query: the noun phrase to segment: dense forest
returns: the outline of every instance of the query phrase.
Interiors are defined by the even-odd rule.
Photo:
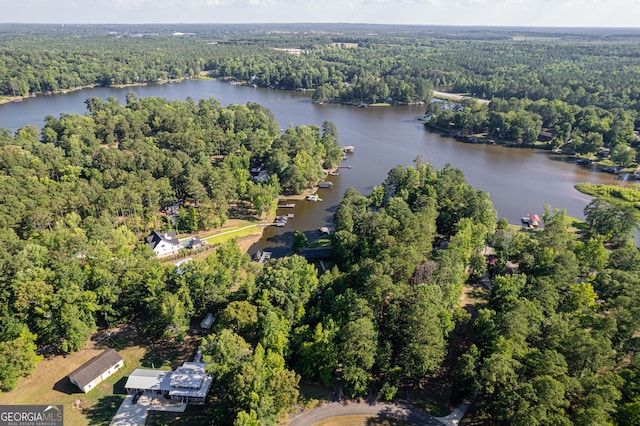
[[[558,100],[581,107],[596,106],[609,110],[619,108],[638,111],[640,95],[637,51],[640,41],[640,34],[633,31],[608,33],[581,31],[538,32],[524,29],[501,29],[467,30],[443,27],[346,26],[315,25],[309,28],[285,26],[188,26],[184,28],[161,26],[14,26],[5,24],[1,27],[0,92],[5,95],[25,95],[89,85],[152,83],[165,79],[197,76],[205,70],[219,77],[232,77],[255,85],[293,90],[314,90],[313,99],[376,102],[407,102],[428,100],[431,87],[470,93],[482,98],[518,98]]]
[[[146,322],[151,336],[182,336],[192,315],[204,312],[226,296],[228,288],[235,283],[234,265],[214,266],[200,284],[200,293],[187,303],[175,299],[177,292],[166,280],[167,269],[162,267],[143,240],[151,230],[193,231],[214,228],[226,222],[232,208],[258,218],[270,210],[281,191],[295,193],[316,182],[324,174],[321,168],[336,165],[341,155],[334,123],[326,122],[323,130],[315,126],[300,126],[281,132],[270,111],[256,104],[222,106],[214,99],[178,102],[155,98],[139,99],[132,93],[124,106],[114,99],[87,99],[87,116],[63,114],[58,118],[48,116],[42,131],[30,125],[11,135],[6,131],[0,133],[0,186],[3,196],[0,203],[1,337],[2,368],[0,383],[2,390],[12,390],[18,377],[29,373],[38,359],[34,351],[71,352],[81,348],[98,325],[107,326],[129,321],[140,311],[155,319]],[[249,170],[255,164],[264,164],[270,171],[268,182],[255,182]],[[181,208],[175,222],[167,219],[165,209],[178,202]],[[240,262],[240,253],[225,255]]]
[[[277,194],[276,182],[288,183],[286,171],[270,183],[254,183],[248,171],[251,162],[280,157],[294,163],[301,154],[337,146],[335,125],[303,126],[280,133],[268,110],[253,104],[222,107],[214,99],[182,102],[130,96],[124,106],[113,100],[87,99],[88,116],[48,117],[42,132],[30,126],[2,137],[2,186],[7,195],[2,202],[2,327],[0,384],[6,392],[37,365],[43,351],[68,352],[79,350],[98,327],[140,320],[147,337],[178,345],[187,334],[191,317],[213,311],[218,318],[211,334],[202,337],[203,356],[215,378],[215,399],[206,410],[212,423],[243,425],[275,424],[300,398],[299,382],[302,378],[341,389],[348,398],[375,394],[390,402],[442,374],[453,384],[454,398],[477,394],[471,418],[477,424],[561,424],[633,424],[637,415],[639,362],[636,349],[639,320],[640,255],[632,243],[639,216],[632,199],[613,202],[602,188],[585,212],[586,222],[577,230],[560,210],[547,208],[542,231],[520,230],[497,218],[488,195],[467,184],[461,171],[449,166],[437,171],[417,157],[415,166],[390,169],[386,180],[366,196],[349,189],[335,214],[332,242],[335,266],[323,273],[297,255],[262,265],[251,263],[234,242],[180,268],[160,263],[141,240],[147,230],[168,225],[161,208],[178,199],[209,226],[224,220],[232,201],[258,213],[260,209],[251,196],[259,186],[269,201]],[[463,286],[483,281],[492,291],[473,317],[459,305]],[[472,326],[474,332],[454,367],[443,366],[457,329]],[[263,145],[243,134],[251,129],[271,142]],[[493,249],[495,262],[486,257]],[[318,163],[329,160],[316,154]]]
[[[565,153],[589,155],[604,147],[614,163],[626,167],[636,163],[638,143],[634,130],[640,128],[640,58],[636,53],[640,48],[640,35],[635,30],[604,32],[595,30],[471,29],[440,27],[410,27],[356,25],[262,26],[125,26],[18,26],[4,24],[0,29],[0,94],[12,98],[96,85],[149,84],[204,75],[233,79],[240,83],[279,89],[308,91],[315,102],[338,102],[360,104],[430,102],[433,89],[464,93],[493,101],[490,106],[465,104],[458,110],[431,103],[426,112],[432,126],[460,131],[464,134],[480,133],[493,140],[532,145],[544,129],[556,149],[562,146]]]
[[[435,100],[427,106],[425,126],[454,133],[458,136],[469,140],[481,138],[494,142],[499,142],[522,146],[541,146],[539,142],[543,142],[548,147],[569,154],[575,154],[589,158],[607,158],[620,167],[628,167],[637,163],[637,150],[640,143],[640,138],[635,129],[637,115],[635,111],[618,109],[608,110],[593,106],[582,107],[557,100],[550,101],[546,99],[536,100],[510,98],[509,100],[495,99],[488,104],[483,104],[471,99],[455,102]]]
[[[273,425],[300,400],[300,379],[342,391],[348,398],[373,395],[392,402],[440,377],[452,385],[452,403],[475,396],[468,424],[635,425],[640,417],[640,255],[632,240],[640,222],[637,188],[621,191],[585,185],[580,189],[594,196],[581,223],[570,220],[558,206],[547,206],[541,229],[521,229],[498,219],[488,195],[468,185],[461,171],[449,165],[439,170],[417,158],[414,166],[396,166],[368,195],[349,189],[335,212],[331,267],[323,273],[296,254],[261,266],[251,262],[234,241],[180,268],[161,263],[143,241],[151,229],[189,231],[218,227],[238,212],[258,219],[271,209],[279,193],[300,193],[340,161],[338,130],[332,122],[281,129],[267,109],[256,104],[222,106],[214,99],[171,101],[129,95],[124,106],[115,99],[87,99],[87,115],[47,116],[43,129],[27,126],[14,133],[0,132],[0,300],[0,390],[12,391],[20,377],[30,374],[44,355],[78,351],[98,328],[137,321],[149,339],[177,345],[186,338],[191,318],[215,311],[217,319],[211,333],[201,338],[204,359],[215,377],[214,398],[205,408],[211,424]],[[193,28],[80,26],[76,28],[0,26],[0,92],[11,97],[83,86],[140,83],[209,73],[253,84],[289,89],[313,89],[316,101],[401,102],[429,101],[432,87],[474,92],[493,101],[487,105],[467,101],[459,111],[429,105],[432,118],[446,124],[528,144],[544,126],[586,153],[607,146],[620,164],[630,163],[638,117],[637,34],[562,33],[553,41],[541,32],[518,37],[506,31],[452,33],[444,28],[426,35],[417,27],[361,27],[349,35],[342,31],[298,33],[199,26]],[[470,313],[460,305],[464,287],[473,286],[487,297]],[[268,182],[255,182],[250,170],[259,165],[270,171]],[[174,224],[164,210],[178,202],[181,208]],[[462,329],[472,330],[464,343],[452,344]],[[302,49],[300,56],[276,48]]]

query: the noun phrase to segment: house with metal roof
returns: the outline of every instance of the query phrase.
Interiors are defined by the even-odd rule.
[[[112,349],[107,349],[78,368],[68,375],[71,382],[86,393],[92,389],[98,384],[113,374],[124,365],[124,361],[116,351]]]
[[[186,362],[174,371],[143,369],[137,369],[132,372],[124,386],[128,394],[135,394],[139,392],[147,396],[162,395],[172,400],[192,404],[204,404],[208,392],[211,386],[213,380],[212,376],[208,375],[205,370],[205,364],[194,362]]]

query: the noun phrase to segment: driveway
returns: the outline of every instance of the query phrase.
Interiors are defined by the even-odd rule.
[[[164,401],[162,397],[158,398],[141,395],[136,404],[132,404],[133,395],[127,395],[109,426],[130,426],[145,425],[147,416],[148,410],[165,411],[184,412],[186,408],[186,404],[178,404],[174,402]]]
[[[309,411],[298,414],[289,419],[287,426],[309,426],[326,419],[339,416],[358,415],[380,416],[400,419],[417,425],[434,426],[443,426],[443,424],[430,415],[408,404],[365,403],[349,402],[332,402]]]

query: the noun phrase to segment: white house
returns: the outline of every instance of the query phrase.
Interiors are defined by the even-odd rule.
[[[103,381],[114,373],[124,365],[124,361],[116,351],[112,349],[107,349],[78,368],[68,375],[70,381],[86,393],[92,389],[98,384]]]
[[[175,235],[175,233],[161,233],[157,231],[153,231],[146,239],[148,244],[158,257],[163,257],[178,254],[182,247],[178,239]]]
[[[208,392],[212,383],[212,377],[205,372],[205,364],[197,362],[186,362],[174,371],[143,369],[137,369],[132,372],[125,385],[125,389],[128,394],[134,394],[138,392],[151,396],[156,395],[162,395],[169,398],[174,401],[179,401],[183,403],[196,404],[204,404]]]

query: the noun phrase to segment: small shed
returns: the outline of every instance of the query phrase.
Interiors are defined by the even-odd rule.
[[[202,321],[201,320],[200,327],[203,329],[209,329],[212,325],[215,320],[215,316],[211,313],[208,313]]]
[[[71,382],[86,393],[92,389],[98,384],[103,381],[114,373],[124,365],[124,361],[118,353],[112,349],[107,349],[78,368],[68,375]]]

